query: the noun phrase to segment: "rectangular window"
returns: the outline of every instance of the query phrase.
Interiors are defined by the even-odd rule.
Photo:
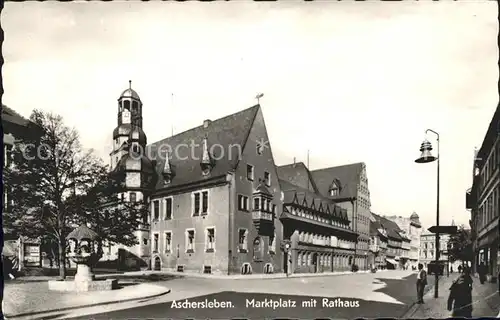
[[[194,209],[193,212],[193,216],[197,216],[201,214],[204,215],[208,214],[209,210],[209,195],[208,191],[200,191],[202,192],[197,192],[193,193],[193,205]]]
[[[159,200],[155,200],[154,202],[153,200],[153,219],[154,221],[158,221],[160,216],[160,202]]]
[[[153,252],[158,252],[159,248],[159,234],[155,233],[153,235]]]
[[[240,252],[246,252],[247,250],[247,237],[248,231],[245,229],[239,229],[239,248]]]
[[[186,252],[189,253],[193,253],[195,249],[195,230],[191,229],[187,230],[186,231]]]
[[[215,248],[215,228],[211,227],[206,229],[206,252],[214,252]]]
[[[254,180],[254,167],[251,165],[247,164],[247,180],[252,181]]]
[[[254,206],[253,210],[257,211],[261,210],[260,205],[260,198],[254,198]]]
[[[271,177],[269,172],[264,172],[264,181],[267,186],[271,186]]]
[[[165,220],[171,220],[172,218],[173,202],[173,198],[171,197],[164,199],[165,203]]]
[[[202,214],[208,214],[209,202],[209,200],[208,191],[203,191],[202,194]]]
[[[200,206],[201,208],[200,199],[200,194],[201,193],[197,192],[193,194],[193,216],[198,216],[200,213]]]
[[[136,202],[137,200],[137,196],[135,192],[131,192],[130,195],[130,202]]]
[[[238,210],[243,211],[247,211],[249,210],[248,205],[249,207],[249,199],[247,196],[239,195],[238,196]]]
[[[165,253],[171,253],[172,251],[172,232],[168,231],[170,232],[165,232]]]

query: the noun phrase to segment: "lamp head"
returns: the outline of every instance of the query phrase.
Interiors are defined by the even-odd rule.
[[[428,163],[437,160],[437,157],[434,157],[431,153],[432,148],[432,144],[427,140],[424,140],[421,145],[420,149],[421,153],[421,156],[417,159],[414,161],[417,163]]]

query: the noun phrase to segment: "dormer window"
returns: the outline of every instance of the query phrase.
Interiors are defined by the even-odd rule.
[[[340,184],[338,180],[339,179],[334,179],[334,180],[330,186],[329,191],[329,195],[332,196],[338,196],[340,192],[339,187],[340,189]]]

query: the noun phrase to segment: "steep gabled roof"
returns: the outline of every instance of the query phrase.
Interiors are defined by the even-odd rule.
[[[356,163],[334,167],[325,168],[311,171],[311,175],[318,192],[327,197],[329,197],[329,190],[333,182],[338,180],[340,183],[340,192],[338,196],[332,198],[334,199],[353,198],[357,197],[357,188],[364,163]]]
[[[12,109],[2,104],[2,111],[1,115],[2,119],[2,125],[4,133],[12,133],[16,136],[24,136],[28,133],[33,134],[36,136],[40,136],[43,135],[43,129],[33,122],[25,118],[21,115]]]
[[[225,175],[230,171],[235,170],[238,164],[240,156],[239,151],[243,152],[245,146],[256,116],[261,106],[257,105],[236,113],[210,122],[207,127],[201,125],[192,129],[164,139],[147,146],[147,153],[152,159],[156,159],[156,171],[159,177],[156,187],[156,189],[161,189],[165,185],[161,173],[163,169],[166,157],[165,155],[168,150],[173,151],[171,154],[170,162],[175,171],[175,175],[168,187],[177,186],[189,184]],[[212,149],[213,153],[212,155],[215,160],[214,166],[209,176],[204,176],[200,165],[202,157],[202,143],[206,136],[209,148],[214,145],[220,146]],[[191,147],[192,143],[196,147]]]
[[[314,210],[318,210],[321,204],[324,213],[327,213],[334,217],[348,221],[347,210],[341,208],[339,205],[335,204],[332,200],[322,196],[309,190],[293,184],[286,180],[278,179],[280,186],[280,188],[284,194],[284,203],[285,205],[293,203],[307,207],[313,209],[313,202],[315,206]]]
[[[403,239],[400,235],[399,233],[401,230],[396,223],[384,217],[380,216],[380,221],[382,225],[387,231],[388,237],[389,237],[396,240],[397,241],[403,241]]]
[[[313,192],[318,192],[310,172],[303,162],[298,162],[296,163],[279,166],[277,166],[277,172],[279,179],[289,182],[304,189],[307,189]]]
[[[6,121],[20,126],[26,126],[31,122],[12,109],[2,104],[2,122]]]

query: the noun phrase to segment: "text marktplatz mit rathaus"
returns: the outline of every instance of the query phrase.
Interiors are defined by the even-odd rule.
[[[245,299],[245,307],[250,308],[267,308],[271,309],[303,307],[340,308],[357,308],[361,306],[358,300],[349,300],[338,298],[334,299],[324,298],[312,298],[309,300],[305,300],[298,304],[294,299],[270,299],[266,298],[262,300],[254,299]],[[220,309],[233,308],[236,306],[230,301],[218,301],[215,299],[206,299],[202,301],[190,301],[186,299],[182,301],[172,301],[171,307],[181,309]]]

